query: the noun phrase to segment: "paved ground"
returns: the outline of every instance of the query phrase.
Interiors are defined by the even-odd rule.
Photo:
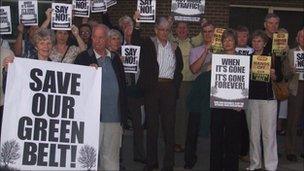
[[[132,138],[132,132],[127,130],[124,139],[123,165],[126,167],[126,171],[137,171],[141,170],[144,166],[143,164],[133,161],[132,146],[133,141]],[[279,153],[281,157],[279,157],[279,162],[278,171],[304,171],[304,159],[299,157],[299,162],[291,162],[287,161],[284,155],[283,149],[284,143],[283,145],[284,136],[278,136],[278,145]],[[193,170],[196,171],[204,171],[209,169],[209,149],[210,147],[209,138],[199,138],[198,151],[198,161]],[[183,167],[184,163],[183,157],[184,153],[176,153],[175,160],[175,166],[174,170],[179,171],[184,171]],[[162,138],[159,141],[159,156],[162,156],[164,147]],[[298,143],[299,151],[303,149],[303,141],[300,140],[304,137],[298,137]],[[244,170],[248,165],[248,163],[240,162],[240,170]],[[162,157],[159,157],[160,165],[161,167],[161,161]]]

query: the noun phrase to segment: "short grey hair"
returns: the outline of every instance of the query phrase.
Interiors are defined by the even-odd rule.
[[[47,39],[50,38],[52,45],[54,45],[55,39],[54,33],[49,29],[45,28],[39,28],[36,32],[34,36],[34,44],[36,47],[39,42]]]
[[[109,31],[109,27],[104,24],[99,24],[95,25],[92,29],[92,36],[93,34],[94,33],[96,29],[104,29],[106,32],[107,35]]]
[[[119,24],[119,26],[122,30],[122,26],[124,22],[128,22],[132,27],[134,26],[134,22],[133,22],[132,18],[126,15],[122,17],[121,17],[118,22]]]
[[[274,18],[278,19],[279,22],[280,20],[279,16],[273,13],[268,13],[265,17],[264,21],[267,22],[270,18]]]
[[[168,22],[167,18],[163,17],[161,17],[157,19],[155,23],[155,28],[156,28],[162,25],[166,25],[169,26],[169,20]]]
[[[115,29],[111,29],[108,33],[108,37],[109,39],[116,36],[117,37],[119,37],[120,41],[121,44],[123,40],[123,39],[122,35],[119,31]]]

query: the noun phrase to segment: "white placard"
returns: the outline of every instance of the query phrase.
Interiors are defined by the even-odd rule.
[[[145,23],[155,23],[156,13],[156,0],[138,0],[137,3],[137,9],[140,13],[140,20],[139,18],[138,22]]]
[[[304,51],[294,51],[294,67],[296,68],[296,72],[299,73],[299,80],[304,80]]]
[[[37,0],[20,0],[18,1],[19,17],[19,21],[25,25],[26,26],[34,25],[38,25],[38,5]]]
[[[241,55],[251,55],[253,52],[254,51],[253,48],[249,47],[245,48],[240,47],[236,47],[235,50],[236,50],[236,54]]]
[[[90,16],[91,6],[91,0],[73,0],[72,2],[74,14],[74,16],[79,17],[88,17]]]
[[[92,0],[91,8],[91,12],[94,13],[103,12],[107,11],[107,8],[105,0]]]
[[[56,3],[52,3],[52,10],[53,8],[51,24],[51,29],[58,30],[71,30],[72,22],[72,5],[70,4]]]
[[[217,108],[240,109],[244,109],[247,107],[249,92],[249,82],[250,60],[250,56],[236,55],[216,54],[212,54],[212,66],[211,79],[210,98],[210,102],[211,108]]]
[[[11,17],[10,6],[0,6],[0,34],[12,34],[12,28]]]
[[[101,91],[101,70],[90,67],[45,61],[22,58],[16,57],[13,63],[9,66],[7,79],[1,139],[1,165],[8,169],[21,170],[97,170],[98,162],[100,113]]]
[[[107,8],[108,8],[116,4],[117,4],[117,0],[105,0]]]
[[[194,0],[196,1],[190,0],[172,0],[171,8],[171,12],[174,17],[175,20],[180,21],[188,21],[199,22],[202,14],[204,14],[205,6],[205,0]]]
[[[122,56],[124,59],[123,65],[124,67],[125,73],[137,73],[139,69],[139,65],[140,51],[140,46],[126,45],[128,46],[122,46],[121,48]]]

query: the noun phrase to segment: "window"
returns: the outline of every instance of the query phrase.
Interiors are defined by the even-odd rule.
[[[266,14],[272,12],[276,14],[280,17],[280,28],[284,28],[288,30],[289,34],[289,46],[293,48],[296,44],[295,39],[298,29],[299,31],[304,25],[304,9],[302,8],[286,8],[278,7],[256,6],[235,5],[231,5],[230,8],[229,27],[234,28],[239,25],[243,25],[247,26],[251,33],[255,30],[258,29],[264,29],[264,25],[263,25]]]

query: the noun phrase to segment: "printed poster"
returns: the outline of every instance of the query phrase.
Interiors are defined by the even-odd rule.
[[[202,14],[204,14],[205,6],[205,0],[195,0],[197,1],[189,0],[172,0],[171,8],[171,12],[174,17],[175,20],[180,21],[188,21],[199,22]]]
[[[58,30],[71,30],[72,22],[72,5],[70,4],[56,3],[52,3],[52,10],[53,8],[51,24],[51,29]]]
[[[247,56],[252,54],[254,52],[253,48],[249,47],[245,48],[240,47],[236,47],[235,51],[236,49],[236,54],[241,55],[247,55]]]
[[[107,8],[105,0],[92,0],[91,8],[91,12],[94,13],[104,12],[107,11]]]
[[[210,104],[211,108],[216,108],[239,109],[246,109],[248,103],[249,91],[249,83],[250,61],[250,56],[237,55],[217,54],[212,54],[212,64],[211,79],[210,100]]]
[[[91,5],[90,7],[91,0],[73,0],[72,2],[73,6],[74,16],[79,17],[89,17],[90,15]]]
[[[29,59],[16,57],[13,63],[9,65],[8,72],[2,129],[1,140],[1,166],[9,169],[18,170],[97,170],[98,163],[99,129],[100,121],[101,69],[83,66]]]
[[[117,4],[117,0],[105,0],[105,1],[107,8],[112,6],[116,4]]]
[[[285,50],[288,45],[288,33],[274,33],[273,35],[272,52],[277,55],[283,55],[283,54]]]
[[[139,69],[139,65],[140,51],[140,46],[126,45],[128,46],[124,46],[120,47],[123,49],[121,51],[124,58],[123,66],[124,66],[125,73],[137,73]]]
[[[0,34],[12,34],[12,28],[11,17],[10,6],[0,6]]]
[[[270,81],[270,77],[271,61],[271,56],[255,55],[254,54],[252,58],[251,75],[251,80],[257,81],[268,82]]]
[[[19,0],[18,2],[19,16],[19,20],[26,26],[34,25],[38,25],[38,5],[37,0]]]
[[[156,13],[156,0],[138,0],[137,3],[137,9],[140,13],[140,20],[139,18],[138,22],[145,23],[155,23]]]
[[[222,44],[221,39],[222,35],[225,30],[226,29],[220,28],[215,28],[214,32],[214,36],[211,47],[212,47],[212,52],[215,53],[220,53],[222,50]]]
[[[299,80],[304,80],[304,51],[294,51],[294,67],[296,68],[296,72],[299,73]]]

